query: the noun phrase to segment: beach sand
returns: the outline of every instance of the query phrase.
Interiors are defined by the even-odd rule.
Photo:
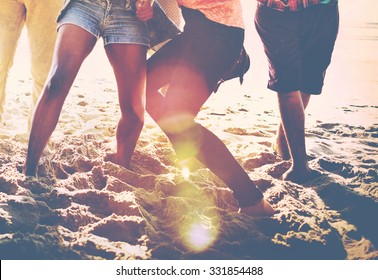
[[[279,178],[291,164],[287,161],[283,161],[273,153],[271,146],[279,120],[275,94],[266,89],[267,65],[261,44],[253,26],[254,1],[244,1],[247,30],[246,47],[252,59],[252,65],[241,87],[236,79],[223,84],[218,93],[214,94],[201,110],[198,121],[208,127],[222,139],[261,189],[277,212],[272,218],[255,218],[236,213],[236,202],[228,188],[206,168],[198,166],[188,174],[174,166],[175,154],[166,137],[148,116],[132,161],[134,171],[124,169],[108,160],[115,151],[115,130],[119,115],[115,80],[100,42],[84,64],[65,103],[59,122],[40,161],[38,178],[26,178],[22,173],[28,143],[27,122],[31,85],[28,47],[25,33],[17,51],[15,64],[10,73],[4,119],[0,126],[0,259],[282,259],[378,259],[378,85],[377,72],[378,24],[376,16],[377,4],[363,1],[340,1],[341,26],[332,62],[327,73],[323,94],[312,99],[306,114],[307,146],[311,167],[319,171],[320,176],[301,185],[283,181]]]

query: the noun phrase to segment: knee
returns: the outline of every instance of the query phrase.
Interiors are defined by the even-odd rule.
[[[182,160],[194,157],[197,155],[201,148],[202,139],[202,135],[200,127],[192,118],[183,116],[174,116],[176,117],[163,118],[159,125],[165,133],[171,142],[174,149],[179,160]]]
[[[140,105],[136,105],[132,106],[131,105],[126,108],[123,108],[122,111],[122,119],[126,120],[127,122],[137,129],[141,129],[143,127],[144,123],[144,106]]]
[[[145,119],[144,118],[144,111],[142,110],[137,110],[139,111],[134,111],[130,114],[130,118],[135,127],[139,130],[143,127]]]
[[[61,98],[65,98],[68,92],[70,84],[69,86],[67,83],[67,75],[64,74],[64,71],[60,71],[58,70],[56,71],[52,71],[48,77],[45,83],[43,94],[45,98],[52,99]]]
[[[195,123],[194,118],[195,117],[190,114],[186,113],[173,113],[165,111],[161,117],[159,121],[159,125],[162,130],[167,134],[174,135],[184,135],[188,134],[188,131],[193,131],[197,124]]]

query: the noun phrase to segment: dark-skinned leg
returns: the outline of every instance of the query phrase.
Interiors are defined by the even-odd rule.
[[[25,174],[29,176],[35,176],[39,160],[50,136],[54,130],[57,124],[63,104],[77,74],[81,65],[84,60],[92,50],[96,42],[96,38],[86,31],[74,25],[65,24],[59,29],[52,63],[51,69],[34,113],[28,147],[28,151],[25,166]]]
[[[281,121],[276,133],[276,138],[274,144],[272,145],[277,154],[284,160],[289,160],[291,157],[289,148],[283,126]],[[301,94],[302,102],[304,110],[306,110],[308,104],[311,96],[310,94],[302,93]]]
[[[121,44],[109,44],[106,48],[106,52],[114,71],[117,83],[120,108],[121,110],[121,117],[118,123],[116,136],[117,140],[117,150],[115,162],[127,168],[130,168],[130,161],[140,134],[144,123],[145,101],[146,77],[146,55],[147,47],[141,45]]]
[[[30,132],[32,118],[35,106],[41,93],[50,69],[55,45],[57,32],[56,29],[57,28],[56,19],[61,8],[61,1],[57,1],[40,1],[36,2],[26,1],[25,2],[27,12],[26,17],[26,24],[28,37],[30,46],[31,62],[31,73],[33,80],[32,99],[28,119],[28,129]]]
[[[157,124],[159,122],[165,95],[158,91],[162,88],[168,86],[175,72],[180,59],[184,43],[181,36],[179,35],[165,45],[147,60],[147,76],[146,99],[146,109],[148,113]]]
[[[154,118],[172,142],[179,159],[184,159],[191,156],[195,156],[199,160],[228,185],[238,197],[238,192],[242,193],[249,188],[256,188],[256,186],[220,139],[207,129],[195,122],[194,119],[202,106],[208,98],[210,94],[208,87],[200,74],[195,70],[181,64],[176,68],[171,77],[168,90],[165,97],[157,94],[156,89],[152,88],[153,81],[163,75],[162,73],[168,73],[158,70],[162,60],[156,59],[152,62],[149,61],[148,83],[149,87],[147,94],[147,110],[154,107]],[[263,199],[259,199],[256,204],[252,206],[242,208],[242,212],[258,216],[272,215],[274,211],[268,203]],[[155,101],[160,106],[160,110],[156,110],[151,101]]]
[[[309,102],[309,98],[306,94],[303,101],[302,99],[302,94],[298,91],[288,93],[278,94],[279,106],[281,116],[281,120],[289,148],[292,161],[292,167],[283,175],[283,179],[299,183],[304,181],[311,176],[311,171],[308,165],[305,142],[305,115],[304,111],[305,109],[304,104]]]

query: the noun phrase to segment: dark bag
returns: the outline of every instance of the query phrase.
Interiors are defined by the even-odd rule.
[[[179,34],[181,31],[175,23],[169,18],[159,2],[155,0],[153,4],[153,8],[154,12],[153,18],[146,22],[149,30],[150,48],[151,49],[156,51],[159,48],[165,43]],[[133,8],[135,12],[136,8],[135,7],[137,0],[133,0]]]
[[[249,70],[250,66],[250,58],[246,51],[244,47],[243,47],[240,52],[239,56],[232,66],[227,72],[222,75],[222,77],[217,84],[214,89],[214,94],[218,90],[221,84],[226,81],[229,80],[239,77],[240,84],[242,84],[244,80],[244,74]]]

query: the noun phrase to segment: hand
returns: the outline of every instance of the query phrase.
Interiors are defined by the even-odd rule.
[[[136,3],[136,14],[139,20],[143,21],[147,21],[153,18],[153,0],[138,0]]]

